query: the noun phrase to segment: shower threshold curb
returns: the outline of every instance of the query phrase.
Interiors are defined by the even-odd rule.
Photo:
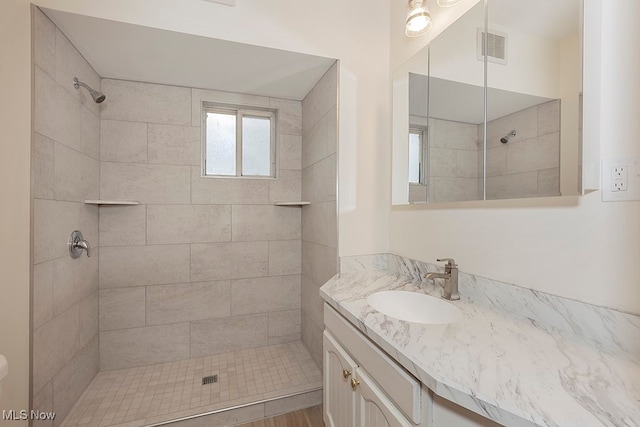
[[[291,398],[302,397],[308,395],[312,397],[314,393],[324,390],[321,386],[308,390],[290,393],[281,396],[277,396],[218,409],[204,412],[202,413],[155,423],[151,424],[144,424],[143,427],[155,427],[177,425],[174,427],[179,427],[178,423],[206,417],[244,408]],[[298,410],[304,409],[322,404],[322,395],[320,395],[320,400],[315,400],[311,399],[307,402],[301,405],[291,405],[291,407],[280,411],[274,411],[274,413],[265,414],[260,418],[254,418],[238,420],[242,423],[250,422],[269,417]]]

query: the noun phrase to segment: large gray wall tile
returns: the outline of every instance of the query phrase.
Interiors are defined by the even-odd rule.
[[[34,63],[51,77],[55,79],[56,53],[56,28],[52,21],[39,9],[35,9],[34,20]]]
[[[33,401],[32,405],[34,410],[44,412],[53,412],[53,387],[52,382],[48,382],[40,391],[36,391],[33,396]],[[53,420],[33,420],[32,427],[53,427]]]
[[[99,291],[99,327],[100,331],[130,328],[145,326],[146,323],[145,318],[146,296],[145,287],[133,287],[129,288],[109,289],[103,289]]]
[[[191,323],[191,357],[199,357],[250,348],[262,347],[268,345],[268,314],[259,314],[200,321]]]
[[[137,246],[146,244],[146,219],[147,205],[140,205],[138,206],[100,206],[99,217],[100,246]]]
[[[301,274],[301,240],[286,240],[284,241],[271,241],[268,243],[269,247],[269,276],[275,276]]]
[[[299,135],[290,135],[282,134],[279,138],[279,142],[278,146],[279,152],[279,166],[281,169],[298,170],[302,170],[302,137]]]
[[[492,177],[487,177],[487,199],[499,199],[523,197],[531,197],[537,195],[538,191],[538,174],[536,171],[528,172]]]
[[[83,256],[75,260],[69,256],[59,258],[53,261],[53,301],[54,315],[57,315],[91,294],[97,291],[98,287],[98,262],[99,252],[98,248],[94,248],[93,252],[91,257]]]
[[[102,247],[100,253],[100,288],[108,288],[189,282],[189,245],[154,245],[152,246]]]
[[[99,371],[99,342],[97,334],[86,346],[79,351],[76,355],[53,379],[53,405],[56,418],[54,422],[55,427],[61,425],[64,419],[84,392],[87,387]]]
[[[248,314],[287,310],[300,308],[300,275],[294,275],[292,276],[285,276],[265,277],[239,280],[231,282],[231,314],[234,316]]]
[[[147,123],[109,120],[102,119],[100,130],[100,160],[104,162],[147,163]]]
[[[269,181],[266,179],[246,179],[202,177],[200,167],[192,167],[191,172],[191,204],[265,204],[269,203]]]
[[[73,84],[74,77],[87,84],[97,91],[101,91],[101,81],[100,77],[73,45],[58,28],[56,31],[56,80],[60,86],[72,95],[83,105],[92,111],[94,115],[99,115],[101,110],[99,104],[96,104],[90,94],[83,88],[76,89]]]
[[[94,206],[89,206],[82,203],[35,199],[34,204],[34,263],[38,263],[52,259],[68,256],[68,239],[72,231],[76,229],[81,230],[86,240],[96,246],[98,241],[98,208]]]
[[[550,169],[542,170],[538,171],[538,194],[541,196],[560,196],[560,168],[554,168]]]
[[[337,250],[323,245],[319,245],[311,242],[302,241],[302,274],[318,284],[323,284],[337,273]]]
[[[53,318],[53,260],[34,265],[33,274],[33,328],[37,329],[45,323]]]
[[[33,390],[39,390],[55,376],[73,357],[81,349],[80,340],[80,316],[79,303],[69,309],[34,331],[33,340]]]
[[[32,185],[35,198],[48,199],[54,199],[55,169],[54,170],[55,146],[54,141],[42,135],[35,133],[34,140],[34,154],[33,177],[33,181]]]
[[[450,202],[459,201],[478,200],[478,178],[439,177],[434,177],[431,182],[435,192],[434,201],[437,202]]]
[[[559,167],[560,157],[560,148],[559,133],[552,133],[547,135],[508,145],[507,150],[507,173],[510,174]]]
[[[186,166],[181,166],[149,164],[133,164],[102,162],[100,173],[100,197],[104,199],[127,200],[135,200],[145,204],[190,204],[190,168]]]
[[[538,136],[538,113],[536,107],[532,107],[497,119],[487,123],[487,147],[493,147],[502,145],[500,139],[512,131],[516,129],[517,135],[509,139],[509,143],[514,142],[519,142]]]
[[[300,340],[301,328],[301,313],[300,309],[294,309],[292,310],[278,311],[269,313],[269,345],[295,341]]]
[[[173,323],[223,317],[229,317],[231,309],[230,281],[219,281],[217,282],[189,283],[151,286],[147,286],[147,321],[149,325]]]
[[[182,243],[226,242],[231,240],[231,206],[225,205],[148,205],[147,210],[147,244]]]
[[[538,137],[550,133],[560,132],[560,100],[555,100],[553,101],[538,105]]]
[[[205,281],[268,276],[268,242],[235,242],[231,243],[191,244],[191,281]]]
[[[56,200],[61,200],[81,202],[88,199],[95,199],[99,198],[99,175],[100,163],[96,160],[67,147],[65,145],[57,143],[55,146],[55,184],[54,184]]]
[[[139,366],[190,358],[189,343],[190,328],[189,323],[180,323],[176,324],[100,332],[100,361],[101,371]]]
[[[283,134],[291,134],[298,135],[302,134],[302,102],[276,98],[270,98],[270,108],[274,108],[278,110],[278,124],[279,132]]]
[[[337,105],[338,66],[336,62],[325,74],[303,100],[303,109],[302,118],[303,130],[305,131],[315,124],[319,118],[323,116],[332,108]]]
[[[84,346],[99,333],[99,296],[97,291],[96,291],[80,301],[78,305],[79,307],[79,317],[81,326],[79,333],[80,347]]]
[[[108,101],[104,104],[101,114],[101,119],[123,120],[152,123],[184,125],[189,125],[191,121],[191,89],[179,87],[118,80],[102,79],[102,91],[108,95]]]
[[[35,67],[35,105],[34,130],[47,137],[76,149],[81,150],[81,132],[80,113],[81,105],[71,94],[59,86],[52,78],[37,67]]]
[[[300,239],[301,235],[300,225],[301,223],[301,214],[300,209],[294,209],[289,207],[285,207],[266,205],[244,205],[240,206],[233,206],[232,211],[232,241],[288,240],[293,239]]]
[[[435,147],[463,150],[477,151],[479,149],[478,132],[478,124],[463,123],[444,120],[435,120],[435,125],[434,129],[435,135],[433,142]]]
[[[429,159],[429,176],[433,177],[437,176],[444,177],[452,177],[456,176],[457,163],[456,154],[457,150],[446,148],[431,147],[429,151],[430,158]]]
[[[269,198],[271,202],[290,201],[297,201],[301,200],[301,170],[280,170],[277,179],[269,180]]]
[[[319,290],[322,284],[316,284],[309,278],[302,276],[301,303],[304,308],[306,314],[318,327],[324,327],[323,314],[324,301],[320,295]]]
[[[148,159],[149,163],[155,163],[179,165],[200,165],[201,159],[201,127],[192,127],[169,125],[149,124],[148,133]]]

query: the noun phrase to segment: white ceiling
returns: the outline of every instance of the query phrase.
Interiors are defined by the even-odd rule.
[[[480,124],[484,119],[483,96],[483,87],[442,79],[431,77],[429,81],[430,100],[429,98],[429,116],[434,118],[466,123]],[[487,122],[542,103],[548,102],[553,99],[513,92],[492,88],[487,88]],[[410,115],[426,117],[426,100],[421,100],[414,96],[410,102]],[[410,92],[426,93],[426,77],[411,73],[411,80]]]
[[[101,77],[216,90],[297,100],[302,100],[336,60],[332,59],[204,37],[101,19],[48,9],[42,9],[48,15],[93,67]]]

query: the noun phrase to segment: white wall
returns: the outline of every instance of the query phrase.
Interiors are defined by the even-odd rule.
[[[388,156],[390,92],[389,84],[389,2],[385,0],[330,0],[312,3],[292,0],[275,0],[264,2],[240,0],[235,8],[198,1],[168,0],[115,0],[107,2],[96,0],[40,0],[38,5],[59,10],[177,31],[340,59],[340,142],[339,156],[340,194],[340,253],[344,255],[388,251],[389,160]],[[28,343],[29,257],[28,252],[29,214],[30,100],[30,0],[5,0],[0,3],[0,69],[2,102],[0,124],[3,131],[1,165],[2,206],[0,219],[2,240],[0,298],[0,342],[11,343],[0,350],[9,356],[12,372],[2,407],[26,408],[28,396]]]
[[[30,45],[30,7],[28,1],[9,0],[0,3],[0,96],[0,127],[2,133],[0,143],[0,232],[0,353],[5,354],[9,362],[9,375],[5,380],[0,401],[0,409],[27,409],[29,400],[29,275],[30,183],[31,90]],[[27,422],[5,421],[0,420],[0,426],[26,426]]]
[[[390,252],[433,263],[437,257],[454,257],[465,271],[570,298],[640,314],[640,222],[640,202],[602,203],[600,193],[596,192],[586,196],[530,200],[471,202],[426,207],[393,207],[390,216]],[[639,36],[640,3],[635,0],[621,0],[617,2],[602,2],[602,69],[600,118],[601,122],[601,154],[603,158],[636,154],[640,153],[640,121],[636,120],[640,113],[640,52],[637,47]],[[401,21],[393,19],[405,5],[392,3],[392,52],[401,51],[408,59],[419,47],[408,47],[397,35],[403,30]],[[405,62],[393,53],[391,66]],[[593,27],[593,23],[587,23],[586,31]]]

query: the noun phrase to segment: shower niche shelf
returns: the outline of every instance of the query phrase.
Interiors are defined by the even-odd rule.
[[[85,200],[84,203],[87,204],[93,205],[114,206],[133,206],[141,204],[137,201],[119,200]]]
[[[283,202],[276,202],[275,201],[274,206],[281,206],[296,207],[300,207],[308,205],[310,205],[310,201],[285,201]]]

